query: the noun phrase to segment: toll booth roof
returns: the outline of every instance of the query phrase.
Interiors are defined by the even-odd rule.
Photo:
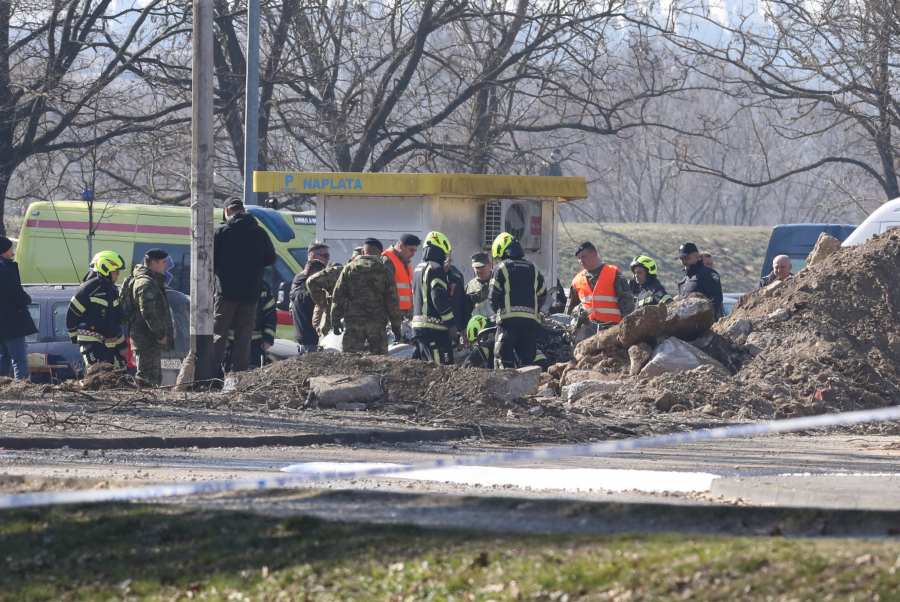
[[[530,199],[540,197],[555,198],[566,201],[588,198],[585,178],[534,176],[452,174],[399,174],[365,173],[297,172],[254,172],[254,191],[268,193],[371,195],[401,196],[408,195],[440,195],[487,198]]]

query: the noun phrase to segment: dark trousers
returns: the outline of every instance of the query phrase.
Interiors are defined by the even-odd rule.
[[[449,331],[440,331],[428,329],[413,329],[414,336],[417,341],[417,347],[419,351],[419,359],[426,361],[430,361],[439,364],[452,365],[454,361],[453,347],[449,335]]]
[[[262,350],[263,339],[259,338],[251,340],[250,351],[248,366],[253,366],[258,368],[271,363],[266,352]],[[224,363],[226,372],[231,371],[234,345],[233,344],[227,347]]]
[[[99,342],[88,342],[80,345],[82,357],[85,363],[85,370],[98,363],[106,363],[111,364],[116,367],[121,367],[125,359],[118,353],[117,349],[108,347],[103,343]]]
[[[503,368],[512,369],[517,367],[534,365],[536,353],[536,347],[539,330],[538,322],[530,318],[508,318],[498,322],[495,344],[495,368],[499,369]]]
[[[232,356],[232,371],[246,371],[249,360],[251,339],[256,320],[257,302],[247,303],[240,303],[226,300],[221,297],[216,297],[214,309],[214,361],[218,366],[224,362],[229,331],[233,329],[234,333]]]

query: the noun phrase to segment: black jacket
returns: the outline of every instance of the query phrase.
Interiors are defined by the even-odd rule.
[[[451,267],[447,275],[450,288],[451,305],[454,316],[454,323],[460,332],[463,332],[472,316],[474,305],[472,298],[465,293],[466,286],[463,274],[454,266]]]
[[[306,272],[300,272],[295,276],[290,289],[290,309],[293,322],[293,326],[296,342],[301,345],[317,345],[319,341],[319,335],[313,323],[313,315],[316,305],[307,287],[306,283],[309,276]]]
[[[673,301],[672,296],[668,294],[665,288],[655,274],[653,275],[648,275],[647,279],[643,285],[638,284],[635,279],[630,279],[629,284],[630,288],[636,299],[636,304],[638,308],[648,305],[667,304]]]
[[[493,268],[489,299],[491,307],[497,314],[497,319],[501,320],[516,317],[523,317],[539,320],[539,311],[545,300],[547,293],[543,277],[533,264],[524,259],[524,253],[519,243],[515,240],[507,248],[503,259]]]
[[[684,297],[695,292],[701,293],[711,301],[714,308],[717,319],[724,316],[722,287],[719,275],[716,271],[703,265],[702,261],[698,261],[690,267],[678,285],[679,296]]]
[[[759,279],[753,290],[758,290],[773,283],[777,279],[775,274],[773,270],[770,274]],[[792,271],[788,276],[793,276]]]
[[[422,262],[416,267],[413,277],[413,317],[411,325],[415,329],[429,329],[435,331],[447,331],[450,326],[455,326],[454,317],[450,295],[448,278],[443,267],[443,263],[446,258],[446,253],[437,247],[426,245]]]
[[[66,327],[72,341],[82,345],[98,342],[103,343],[108,347],[121,349],[127,347],[121,329],[123,318],[118,298],[118,289],[111,280],[94,273],[94,276],[85,281],[78,289],[70,302],[66,316]]]
[[[255,303],[261,290],[265,267],[273,265],[276,260],[274,247],[268,234],[249,213],[241,212],[230,216],[225,224],[216,229],[214,237],[214,268],[216,279],[216,294],[229,301],[241,303]]]
[[[28,308],[32,298],[22,288],[17,262],[0,257],[0,340],[24,337],[38,332]]]

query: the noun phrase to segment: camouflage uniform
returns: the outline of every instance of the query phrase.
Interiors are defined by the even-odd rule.
[[[340,324],[341,320],[345,321],[345,332],[342,344],[342,352],[362,352],[367,339],[371,353],[379,355],[388,355],[388,340],[385,325],[390,321],[392,329],[399,330],[403,317],[403,313],[399,306],[399,297],[394,279],[390,272],[381,262],[380,257],[365,255],[358,257],[343,269],[334,290],[331,312],[331,324]]]
[[[156,272],[143,265],[139,264],[133,268],[133,280],[130,284],[133,298],[139,310],[139,315],[127,317],[131,325],[130,332],[131,344],[134,351],[134,361],[137,367],[136,377],[142,382],[151,386],[159,386],[162,382],[161,359],[161,351],[165,349],[174,349],[174,324],[165,289],[166,274]],[[158,342],[164,338],[168,339],[164,345]]]
[[[466,284],[466,294],[471,298],[473,305],[477,306],[480,303],[488,299],[490,288],[490,279],[482,281],[477,278],[473,278]]]
[[[331,304],[331,296],[343,269],[343,265],[332,265],[309,277],[305,283],[316,306],[313,316],[313,324],[322,335],[331,330],[331,322],[329,309]]]

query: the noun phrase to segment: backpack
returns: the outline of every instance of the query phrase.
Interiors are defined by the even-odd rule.
[[[133,290],[133,286],[136,279],[132,276],[128,276],[124,281],[121,289],[119,293],[119,302],[124,325],[129,328],[133,326],[137,320],[136,319],[140,314],[140,309],[134,297]]]

